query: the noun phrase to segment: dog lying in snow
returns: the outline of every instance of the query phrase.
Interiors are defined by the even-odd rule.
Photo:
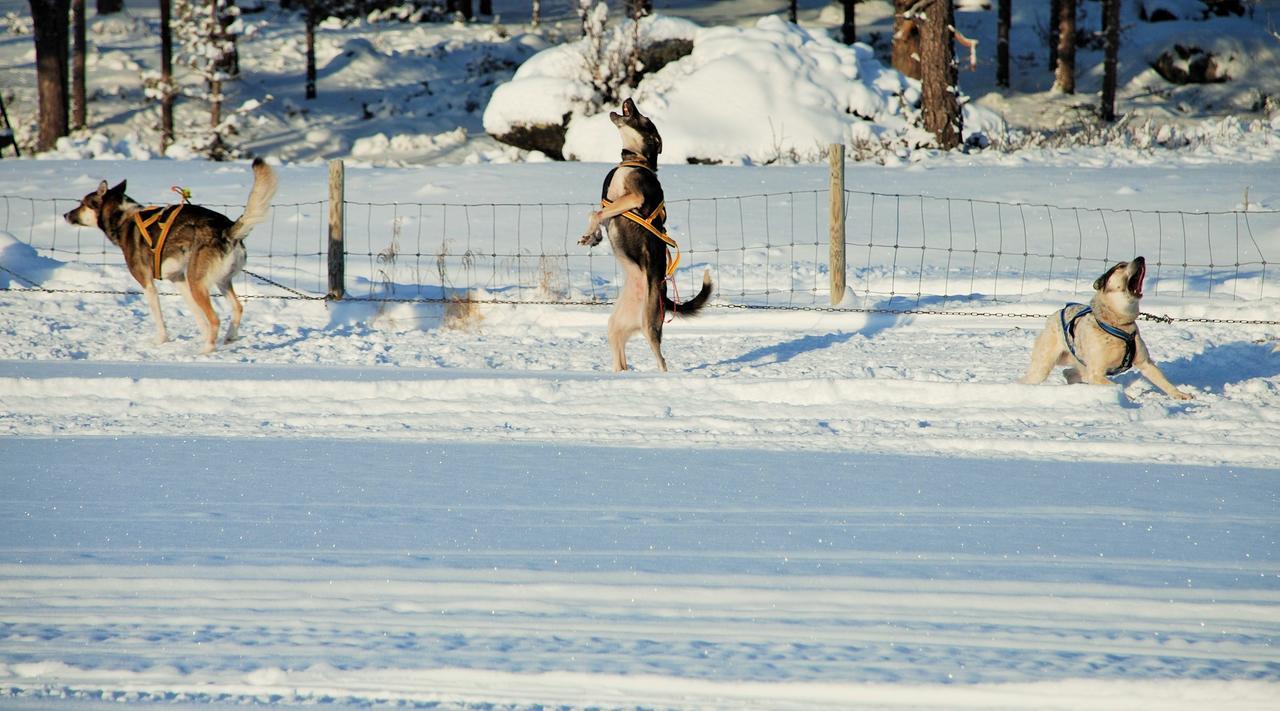
[[[156,343],[165,342],[168,338],[154,281],[168,278],[176,283],[192,307],[205,342],[202,353],[214,351],[220,323],[211,303],[210,288],[216,283],[233,308],[225,343],[236,339],[243,308],[232,287],[232,279],[244,266],[247,254],[243,243],[253,226],[264,220],[277,187],[277,178],[273,170],[259,158],[252,165],[254,179],[244,214],[234,222],[221,214],[197,205],[181,204],[164,207],[144,207],[125,195],[126,180],[109,189],[107,181],[102,181],[96,190],[84,196],[79,205],[63,216],[72,225],[100,228],[111,242],[121,249],[127,268],[144,290],[156,328]]]
[[[630,98],[624,101],[621,114],[610,112],[609,117],[619,131],[622,141],[622,160],[605,178],[602,190],[602,208],[592,213],[580,244],[593,247],[601,242],[600,227],[606,225],[614,255],[624,273],[624,283],[608,325],[608,337],[615,372],[628,369],[624,345],[638,331],[642,331],[650,344],[660,370],[668,370],[660,348],[665,313],[683,316],[694,314],[706,304],[713,288],[709,272],[705,273],[700,292],[686,303],[676,303],[666,295],[665,283],[676,262],[668,263],[667,246],[675,243],[666,235],[664,194],[657,176],[657,157],[662,148],[662,140],[652,121],[640,113]]]
[[[1095,294],[1089,305],[1069,304],[1049,317],[1045,329],[1035,340],[1029,369],[1020,382],[1027,384],[1041,384],[1056,365],[1070,366],[1063,373],[1069,383],[1109,384],[1108,377],[1135,368],[1170,397],[1185,400],[1193,397],[1173,386],[1152,361],[1136,324],[1145,275],[1145,259],[1139,255],[1131,262],[1122,262],[1113,266],[1094,282]]]

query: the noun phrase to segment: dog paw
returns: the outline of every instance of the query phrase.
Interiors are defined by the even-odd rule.
[[[1175,399],[1185,401],[1195,399],[1194,395],[1186,392],[1180,391],[1175,391],[1169,395]]]
[[[602,237],[598,232],[583,235],[579,241],[579,245],[593,247],[601,243]]]

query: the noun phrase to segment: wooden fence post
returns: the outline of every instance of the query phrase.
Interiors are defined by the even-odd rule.
[[[342,160],[330,160],[329,165],[329,232],[328,255],[328,299],[337,300],[344,298],[345,271],[344,252],[345,196],[344,184],[345,176],[344,164]]]
[[[829,264],[831,291],[831,305],[838,305],[843,301],[846,289],[845,244],[845,209],[844,178],[845,150],[843,144],[831,144],[829,152],[830,181],[829,190],[830,219],[829,228],[830,249],[829,256]]]

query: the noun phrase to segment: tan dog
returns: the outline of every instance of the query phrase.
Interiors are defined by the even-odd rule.
[[[1185,400],[1193,396],[1175,388],[1152,361],[1136,324],[1145,275],[1145,259],[1139,255],[1131,262],[1122,262],[1112,267],[1094,282],[1095,294],[1089,306],[1070,304],[1049,317],[1045,329],[1035,340],[1029,369],[1020,382],[1027,384],[1041,384],[1056,365],[1070,366],[1063,373],[1069,383],[1109,384],[1108,376],[1122,373],[1132,366],[1170,397]]]
[[[264,220],[277,186],[277,176],[261,158],[253,162],[254,180],[244,214],[234,223],[224,215],[197,205],[170,206],[165,208],[145,208],[125,195],[126,182],[122,181],[111,189],[103,180],[97,190],[86,195],[78,206],[63,216],[73,225],[100,228],[111,242],[121,248],[128,270],[143,288],[156,326],[156,343],[166,342],[168,338],[154,281],[168,278],[176,283],[192,307],[205,342],[202,352],[207,353],[214,350],[220,323],[211,303],[210,290],[216,283],[232,307],[232,318],[224,342],[232,342],[237,336],[243,308],[232,287],[232,279],[245,265],[246,253],[243,243],[253,226]]]
[[[602,209],[592,213],[580,244],[593,247],[601,242],[600,227],[606,225],[614,255],[624,272],[624,282],[608,325],[608,337],[615,372],[628,369],[624,346],[633,334],[641,330],[648,340],[660,370],[668,370],[660,347],[665,312],[680,316],[693,315],[706,304],[712,289],[710,274],[705,272],[700,292],[686,303],[676,303],[667,296],[665,285],[668,268],[667,246],[671,242],[665,231],[664,193],[657,176],[657,157],[662,147],[661,137],[651,120],[641,114],[629,97],[623,104],[621,114],[610,112],[609,117],[619,131],[622,141],[622,161],[605,178],[602,190]]]

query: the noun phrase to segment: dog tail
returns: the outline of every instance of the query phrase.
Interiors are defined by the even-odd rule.
[[[689,316],[694,315],[706,305],[712,293],[712,282],[709,270],[704,272],[702,286],[698,294],[688,301],[678,304],[669,298],[663,288],[661,297],[664,309],[679,316]]]
[[[277,174],[260,158],[256,158],[252,165],[254,180],[243,215],[234,223],[228,232],[228,236],[235,241],[240,241],[247,237],[252,228],[265,219],[278,185]]]

